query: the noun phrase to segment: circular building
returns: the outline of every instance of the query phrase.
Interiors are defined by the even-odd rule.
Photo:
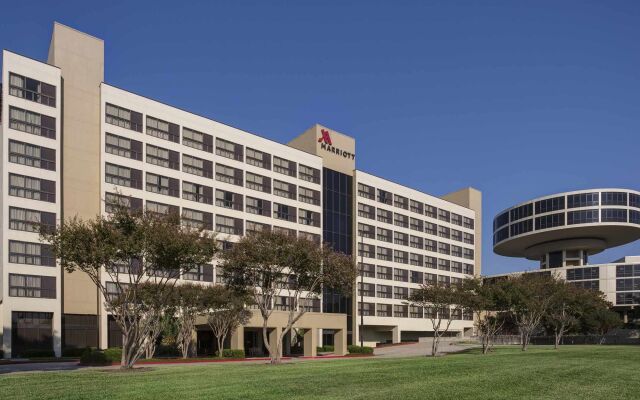
[[[584,265],[588,264],[588,256],[616,246],[627,244],[640,238],[640,192],[626,189],[592,189],[561,193],[533,199],[504,210],[495,217],[493,224],[493,237],[494,253],[511,257],[524,257],[531,260],[538,260],[542,269]]]

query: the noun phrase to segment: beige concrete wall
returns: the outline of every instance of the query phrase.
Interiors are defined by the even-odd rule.
[[[104,78],[104,44],[101,40],[55,22],[49,53],[49,63],[62,69],[63,85],[63,125],[62,130],[63,146],[62,191],[63,201],[62,216],[67,219],[76,216],[82,218],[92,218],[100,214],[100,119],[100,84]],[[63,313],[98,314],[97,290],[85,274],[77,272],[72,274],[64,273]]]
[[[469,187],[456,192],[451,193],[441,197],[446,200],[474,210],[475,214],[474,229],[475,233],[474,234],[475,239],[474,244],[475,248],[474,252],[475,270],[475,275],[478,276],[481,274],[482,264],[482,194],[479,190]]]
[[[287,144],[290,146],[319,156],[323,158],[324,167],[349,175],[353,175],[355,168],[355,139],[323,126],[316,124],[299,136]],[[328,132],[332,144],[330,145],[320,139],[323,137],[322,130]]]

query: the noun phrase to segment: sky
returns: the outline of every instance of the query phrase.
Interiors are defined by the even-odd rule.
[[[3,6],[4,17],[0,26],[0,47],[45,61],[54,20],[104,39],[106,82],[286,144],[316,122],[356,138],[357,168],[434,195],[443,195],[471,185],[483,192],[483,275],[537,268],[537,263],[493,254],[491,220],[503,209],[532,198],[564,191],[602,187],[640,188],[640,2],[636,1],[482,1],[193,1],[11,1]],[[640,241],[593,256],[591,262],[608,262],[626,255],[640,255]]]

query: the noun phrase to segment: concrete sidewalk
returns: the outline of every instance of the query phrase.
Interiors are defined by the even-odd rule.
[[[377,357],[389,358],[396,357],[405,357],[430,356],[431,353],[432,339],[423,339],[423,341],[415,343],[400,344],[387,346],[379,347],[374,350],[374,355]],[[443,354],[454,353],[466,350],[478,346],[471,344],[459,344],[459,340],[455,341],[451,340],[441,340],[439,346],[438,353]]]

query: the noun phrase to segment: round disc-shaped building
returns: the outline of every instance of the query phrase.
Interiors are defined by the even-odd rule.
[[[514,257],[524,257],[531,260],[539,260],[542,268],[554,268],[568,266],[577,266],[587,264],[588,256],[618,246],[640,239],[640,192],[626,189],[591,189],[556,194],[538,198],[516,205],[501,212],[495,217],[493,225],[493,236],[494,252],[500,255]]]

